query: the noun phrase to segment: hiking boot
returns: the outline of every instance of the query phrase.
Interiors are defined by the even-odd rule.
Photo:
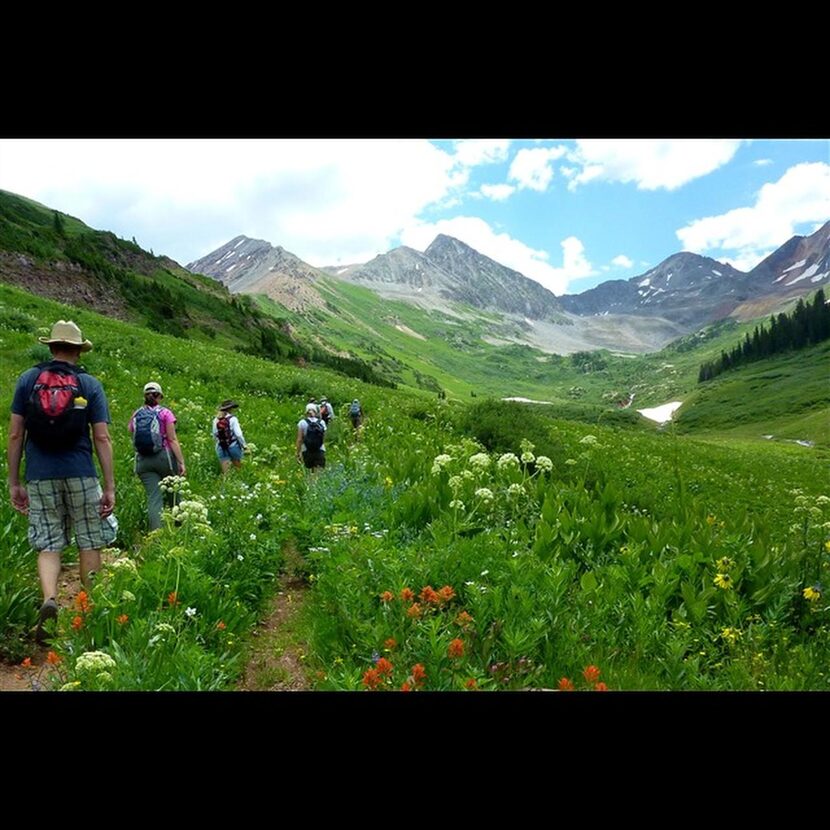
[[[50,641],[51,635],[44,629],[44,624],[47,620],[56,619],[58,615],[58,606],[55,598],[49,598],[42,605],[39,613],[37,627],[35,635],[36,642],[40,645],[45,645]]]

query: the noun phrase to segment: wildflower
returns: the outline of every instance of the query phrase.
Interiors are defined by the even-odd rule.
[[[468,469],[464,469],[461,473],[462,479],[469,481],[474,479],[475,475],[472,471]]]
[[[236,559],[241,562],[244,561],[244,556],[240,553],[238,553]]]
[[[112,570],[118,571],[121,570],[125,570],[135,574],[137,573],[137,569],[136,564],[133,560],[126,557],[121,557],[111,562],[108,567]]]
[[[445,454],[441,454],[435,457],[431,471],[433,475],[438,475],[452,460],[452,456]]]
[[[464,683],[466,689],[472,690],[477,687],[477,682],[475,678],[470,678]]]
[[[553,468],[553,462],[549,457],[545,456],[537,456],[535,462],[536,468],[545,472],[550,472]]]
[[[463,482],[463,478],[459,475],[454,475],[449,478],[448,483],[450,487],[454,490],[458,489],[462,486]]]
[[[123,625],[127,623],[130,617],[126,614],[120,614],[116,619],[117,623],[121,625]]]
[[[456,623],[462,627],[466,627],[473,623],[473,617],[466,611],[462,610],[458,615],[456,619]]]
[[[51,665],[56,665],[60,663],[63,659],[55,652],[50,650],[47,655],[47,662]]]
[[[464,652],[464,642],[459,638],[455,638],[450,643],[448,649],[448,656],[452,658],[459,658],[463,656]]]
[[[253,533],[252,532],[249,536],[249,540],[252,541],[256,541],[257,536]]]
[[[75,631],[80,630],[83,626],[83,618],[80,616],[75,616],[72,621],[71,626]]]
[[[174,591],[169,593],[167,600],[169,605],[173,606],[179,603],[177,592]]]
[[[397,646],[397,642],[394,638],[390,637],[384,641],[384,648],[389,651],[394,650]]]
[[[509,499],[517,498],[522,495],[524,491],[521,485],[517,483],[512,483],[508,488],[507,494]]]
[[[730,645],[734,645],[738,639],[742,636],[742,631],[729,627],[725,627],[721,633],[721,638],[727,641]]]
[[[221,631],[221,630],[225,630],[227,628],[226,624],[222,621],[221,620],[216,624],[216,628]]]
[[[515,454],[511,453],[506,453],[501,455],[497,462],[497,466],[499,470],[504,470],[512,468],[515,469],[519,467],[519,460]]]
[[[410,602],[414,599],[414,594],[410,588],[406,587],[401,591],[400,596],[401,600],[406,602]]]
[[[535,455],[531,452],[523,452],[521,456],[521,462],[524,464],[532,464],[535,460]]]
[[[122,601],[127,602],[134,602],[136,599],[135,595],[131,592],[127,590],[123,590],[121,596]]]
[[[732,588],[732,580],[731,576],[727,573],[718,573],[714,579],[713,582],[714,585],[724,590],[728,590]]]
[[[364,674],[362,682],[364,686],[370,689],[376,689],[381,684],[382,680],[380,673],[376,668],[368,669]]]
[[[195,617],[197,613],[197,609],[193,607],[188,607],[185,611],[186,616],[190,618]]]
[[[32,661],[31,657],[27,657],[22,661],[21,665],[23,668],[27,668],[27,669],[32,667]]]
[[[594,685],[594,690],[599,692],[603,691],[607,691],[608,689],[607,685],[603,682],[599,682]]]
[[[82,589],[75,598],[74,603],[76,609],[82,613],[88,613],[91,604],[87,593]]]
[[[416,618],[421,616],[422,612],[421,606],[417,603],[413,603],[407,611],[407,616],[411,618]]]
[[[463,501],[457,499],[453,499],[455,500],[450,501],[449,506],[452,510],[464,511],[465,507]]]
[[[821,587],[817,585],[807,587],[803,590],[803,594],[804,598],[811,602],[819,601],[822,595]]]
[[[715,524],[717,520],[715,516],[711,515],[707,515],[706,520],[707,525],[711,526]]]
[[[469,465],[479,470],[486,470],[490,465],[491,461],[490,456],[486,453],[477,453],[469,458]]]
[[[584,444],[589,446],[593,446],[597,445],[598,441],[595,435],[588,434],[583,437],[579,442],[580,444]]]
[[[574,691],[574,685],[570,679],[564,676],[558,681],[558,689],[561,691]]]
[[[591,683],[595,683],[599,678],[601,672],[599,668],[593,665],[588,665],[583,671],[583,676],[587,682]]]
[[[821,495],[816,498],[816,505],[821,506],[825,506],[830,505],[830,497],[825,495]]]
[[[390,591],[386,590],[380,596],[380,598],[383,603],[387,603],[391,602],[394,598],[394,594]]]
[[[390,487],[393,485],[393,481],[390,477],[386,476],[384,480],[384,483],[386,487]]]
[[[455,596],[455,592],[453,588],[449,585],[444,585],[438,592],[440,597],[443,602],[448,602],[452,600]]]
[[[59,689],[59,691],[64,692],[69,691],[73,691],[81,686],[81,681],[72,681],[62,685]]]
[[[830,553],[830,540],[828,540],[824,542],[825,551],[828,553]]]
[[[82,654],[77,658],[75,666],[76,671],[93,673],[105,672],[116,667],[115,660],[109,655],[101,651],[93,651]]]
[[[482,499],[483,502],[488,503],[493,501],[494,495],[492,491],[488,488],[480,488],[475,491],[475,497]]]
[[[726,572],[735,565],[734,561],[728,557],[723,557],[716,562],[716,566],[719,572]]]
[[[440,595],[429,585],[424,587],[420,593],[420,599],[424,602],[432,604],[438,604],[440,601]]]
[[[412,671],[412,676],[415,684],[419,686],[422,685],[426,678],[426,672],[423,664],[418,663],[413,666]]]
[[[393,664],[388,659],[384,657],[380,657],[377,661],[375,667],[378,672],[382,675],[389,676],[392,672],[393,668]]]
[[[523,453],[531,453],[535,450],[535,446],[530,440],[526,438],[522,438],[519,443],[520,443],[520,448]]]
[[[412,691],[412,687],[409,683],[405,681],[401,686],[400,689],[401,692],[410,692]]]
[[[568,458],[564,463],[568,466],[575,466],[578,462],[577,460],[572,458]]]

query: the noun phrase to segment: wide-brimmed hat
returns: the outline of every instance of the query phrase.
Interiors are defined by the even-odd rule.
[[[163,395],[162,389],[159,383],[153,382],[149,382],[145,384],[143,392],[145,394],[153,392],[158,394]]]
[[[37,338],[41,344],[65,344],[80,347],[81,352],[86,352],[92,349],[94,345],[88,340],[84,339],[78,326],[72,321],[59,320],[52,327],[50,338],[42,337]]]
[[[220,404],[219,409],[221,411],[225,411],[239,407],[238,403],[231,399],[227,399]]]
[[[310,413],[315,417],[319,416],[319,409],[316,404],[308,403],[305,409],[306,414]]]

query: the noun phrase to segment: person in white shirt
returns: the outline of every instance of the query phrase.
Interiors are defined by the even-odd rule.
[[[303,464],[308,469],[324,468],[326,463],[324,440],[326,424],[319,416],[319,409],[316,404],[309,403],[306,407],[304,418],[297,423],[296,454],[298,462]]]

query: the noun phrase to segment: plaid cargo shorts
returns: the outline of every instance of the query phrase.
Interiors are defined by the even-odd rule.
[[[97,477],[76,477],[70,478],[40,480],[26,482],[30,501],[28,538],[33,548],[38,551],[61,551],[70,544],[73,526],[79,550],[96,550],[111,544],[115,539],[117,532],[117,522],[113,515],[103,519],[99,515],[100,502],[102,491]]]

